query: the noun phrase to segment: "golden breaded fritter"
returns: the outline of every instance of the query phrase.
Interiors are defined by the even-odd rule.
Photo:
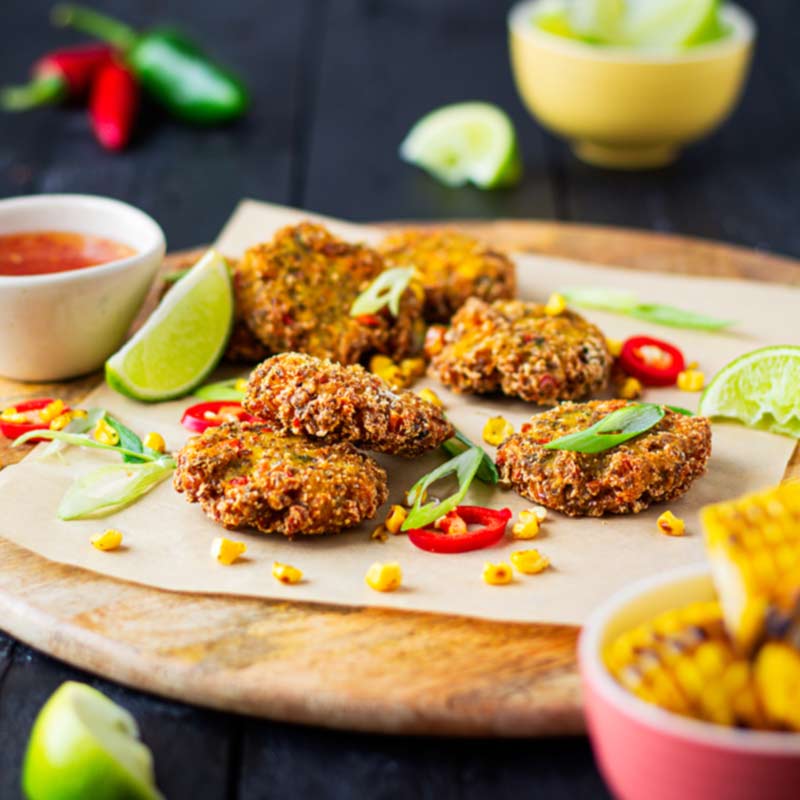
[[[184,494],[189,502],[198,502],[209,517],[229,528],[252,528],[265,533],[280,533],[288,537],[338,532],[373,517],[388,497],[387,474],[373,459],[359,452],[349,443],[324,444],[301,437],[275,432],[268,424],[228,422],[192,438],[178,453],[173,483],[176,490]]]
[[[453,427],[445,418],[440,408],[410,392],[393,392],[384,380],[368,372],[359,365],[346,366],[296,353],[287,353],[272,357],[258,366],[250,377],[246,396],[243,403],[248,412],[285,431],[333,441],[347,441],[366,449],[408,457],[413,457],[435,448],[455,434]]]
[[[612,361],[603,332],[576,313],[568,310],[557,316],[548,316],[543,305],[518,301],[495,301],[492,305],[471,297],[454,316],[442,350],[432,358],[429,373],[454,390],[463,393],[501,393],[538,404],[551,405],[561,400],[581,399],[607,387]]]
[[[425,319],[431,322],[447,322],[469,297],[476,297],[489,302],[500,299],[513,299],[516,292],[516,275],[514,263],[504,254],[491,248],[471,236],[452,230],[408,230],[389,235],[379,244],[379,249],[389,267],[414,266],[425,291]]]
[[[623,399],[579,404],[567,403],[535,416],[498,447],[496,460],[501,480],[510,484],[522,497],[572,516],[638,513],[653,503],[671,500],[684,494],[695,479],[704,474],[711,449],[711,429],[707,418],[686,416],[665,408],[665,416],[657,425],[634,439],[602,452],[592,454],[546,449],[542,446],[557,438],[586,429],[611,413],[630,404]]]
[[[353,302],[386,267],[379,253],[363,245],[346,243],[319,225],[306,222],[279,230],[271,242],[250,248],[235,267],[234,288],[237,307],[249,330],[269,353],[297,351],[345,363],[355,363],[367,354],[376,352],[399,358],[419,351],[424,335],[421,299],[410,289],[403,293],[397,318],[385,307],[373,314],[353,318],[350,313]]]

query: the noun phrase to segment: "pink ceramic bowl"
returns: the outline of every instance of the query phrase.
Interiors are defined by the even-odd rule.
[[[800,734],[736,730],[684,718],[641,701],[618,685],[604,666],[601,655],[603,648],[618,634],[663,611],[696,601],[713,599],[714,592],[707,565],[701,563],[640,581],[617,593],[594,612],[583,631],[579,642],[579,658],[589,732],[600,769],[615,795],[623,800],[798,800],[800,796]]]

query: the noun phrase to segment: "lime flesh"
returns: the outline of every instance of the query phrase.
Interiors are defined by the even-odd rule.
[[[761,348],[736,359],[723,368],[714,378],[703,393],[699,406],[699,413],[706,416],[735,419],[750,427],[762,429],[800,439],[800,346],[785,345]]]
[[[670,50],[696,45],[717,37],[720,33],[719,14],[719,0],[636,0],[627,4],[618,34],[617,43],[631,45],[641,49]]]
[[[233,322],[233,296],[229,269],[223,257],[211,249],[170,291],[137,334],[106,362],[106,378],[109,385],[124,395],[147,402],[161,401],[185,395],[201,383],[215,367],[224,352]]]
[[[52,695],[40,712],[33,726],[23,766],[23,789],[28,800],[156,800],[162,796],[155,787],[151,752],[139,741],[136,723],[130,714],[94,689],[82,683],[66,682]]]
[[[495,105],[479,102],[465,102],[442,107],[427,114],[415,124],[401,145],[400,154],[404,160],[424,169],[448,186],[462,186],[470,182],[481,188],[490,189],[513,185],[521,178],[522,168],[515,130],[509,117]]]

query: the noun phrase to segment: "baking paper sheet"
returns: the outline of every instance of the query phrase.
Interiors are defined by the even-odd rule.
[[[226,535],[247,541],[247,557],[229,568],[217,564],[209,555],[211,540],[224,531],[165,483],[131,507],[103,520],[61,522],[55,516],[60,497],[75,477],[115,457],[92,451],[68,450],[64,460],[38,461],[36,453],[0,473],[1,535],[49,559],[162,589],[461,614],[490,619],[580,624],[605,596],[634,579],[704,558],[697,512],[702,505],[778,482],[792,451],[794,441],[730,424],[714,424],[710,469],[683,498],[668,507],[687,522],[688,536],[673,539],[658,532],[655,520],[665,507],[655,507],[639,515],[598,519],[570,519],[551,511],[537,540],[526,544],[508,540],[490,549],[459,555],[428,554],[413,547],[404,536],[392,536],[386,544],[370,540],[369,533],[385,515],[387,504],[376,520],[338,536],[286,539],[243,532]],[[516,256],[522,299],[543,300],[554,290],[572,285],[623,287],[638,292],[643,300],[667,303],[741,321],[733,334],[713,334],[669,329],[601,312],[584,312],[610,336],[618,338],[645,332],[674,342],[710,376],[735,356],[766,344],[800,343],[800,289],[744,281],[694,278],[612,269],[528,255]],[[191,399],[155,405],[138,404],[102,386],[83,405],[104,406],[139,433],[160,430],[170,448],[179,448],[187,437],[178,420]],[[225,228],[217,244],[222,251],[235,257],[251,244],[268,239],[280,226],[311,217],[305,213],[246,201]],[[454,424],[478,442],[487,417],[503,414],[517,427],[538,409],[517,401],[456,395],[427,379],[416,386],[430,385],[442,398]],[[512,550],[532,545],[551,558],[553,568],[536,576],[516,576],[511,586],[491,587],[480,580],[484,561],[505,561]],[[435,452],[413,461],[377,456],[389,474],[392,504],[421,475],[443,461]],[[364,584],[364,574],[373,561],[399,561],[405,574],[402,588],[393,594],[377,594]],[[531,505],[511,492],[475,484],[467,502],[510,507],[515,514]],[[97,552],[89,543],[90,536],[112,524],[124,533],[124,549],[109,553]],[[274,559],[302,568],[306,578],[295,586],[284,586],[270,576]],[[699,395],[670,390],[648,390],[646,400],[696,407]],[[365,227],[330,223],[337,233],[362,240],[376,240],[382,234]]]

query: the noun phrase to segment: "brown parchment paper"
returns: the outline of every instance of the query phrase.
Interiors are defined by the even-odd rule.
[[[286,539],[243,532],[228,534],[247,542],[247,557],[229,568],[218,565],[209,555],[210,543],[223,531],[164,482],[140,502],[104,520],[61,522],[54,515],[61,496],[74,478],[111,458],[94,451],[69,450],[63,460],[40,461],[36,452],[0,474],[0,535],[46,558],[162,589],[452,613],[500,620],[581,623],[596,604],[630,580],[704,558],[697,512],[702,505],[779,481],[793,448],[794,441],[730,424],[715,424],[710,468],[685,497],[668,506],[687,522],[688,536],[670,539],[657,531],[655,521],[663,506],[635,516],[575,520],[551,512],[539,537],[531,544],[550,557],[554,568],[537,576],[517,576],[511,586],[489,587],[480,580],[484,561],[501,561],[522,544],[508,540],[487,550],[452,556],[425,553],[413,547],[403,535],[382,544],[368,539],[376,521],[337,536]],[[622,286],[639,292],[641,297],[740,320],[733,334],[712,334],[668,329],[610,314],[586,312],[610,336],[619,338],[642,332],[674,341],[710,375],[734,357],[765,344],[800,343],[800,289],[751,282],[639,273],[526,255],[517,257],[521,298],[545,299],[551,291],[571,285]],[[170,448],[179,448],[188,436],[177,421],[190,399],[155,405],[138,404],[101,386],[85,403],[107,408],[138,432],[161,431]],[[269,238],[278,227],[313,215],[253,202],[244,202],[216,242],[220,250],[235,257],[249,245]],[[426,380],[440,394],[454,423],[476,441],[487,418],[502,413],[517,426],[538,410],[521,402],[456,395]],[[378,456],[390,475],[391,502],[398,502],[406,488],[443,459],[438,453],[411,461]],[[403,588],[392,594],[378,594],[366,587],[363,577],[371,562],[399,561],[404,571]],[[515,513],[531,505],[511,492],[475,484],[467,502],[510,507]],[[124,531],[124,549],[102,554],[89,545],[89,536],[111,525]],[[289,562],[304,570],[305,580],[287,588],[270,577],[273,560]],[[646,399],[695,407],[699,396],[673,390],[648,390]],[[373,241],[381,235],[368,228],[332,222],[333,229],[350,238]],[[782,391],[800,391],[800,387],[783,387]]]

